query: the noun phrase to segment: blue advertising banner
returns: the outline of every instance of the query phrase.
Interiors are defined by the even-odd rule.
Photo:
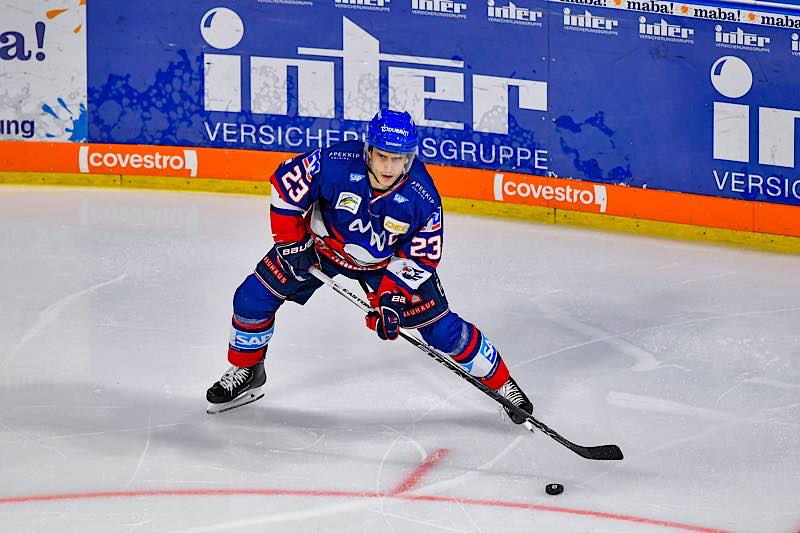
[[[550,36],[552,66],[550,72],[550,107],[556,132],[550,151],[551,166],[558,174],[600,182],[761,201],[773,201],[800,205],[800,176],[797,172],[795,120],[800,114],[800,93],[795,88],[800,80],[800,58],[796,52],[796,31],[739,22],[755,18],[755,14],[737,9],[710,6],[692,7],[671,2],[628,1],[626,6],[640,11],[606,8],[603,0],[583,3],[551,2]],[[684,9],[689,16],[674,16]]]
[[[800,177],[796,171],[796,119],[800,117],[798,82],[800,17],[727,6],[704,6],[652,0],[584,0],[565,2],[537,0],[464,2],[445,0],[202,0],[128,4],[104,0],[93,0],[88,8],[90,142],[243,148],[300,152],[363,135],[364,124],[380,106],[408,109],[423,132],[420,157],[434,163],[575,178],[590,181],[800,205]]]

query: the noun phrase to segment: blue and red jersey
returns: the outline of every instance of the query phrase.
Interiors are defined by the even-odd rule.
[[[434,272],[441,258],[443,246],[443,224],[441,200],[434,184],[423,163],[415,159],[408,174],[386,192],[375,193],[368,179],[363,142],[346,141],[329,147],[300,155],[280,165],[271,178],[273,188],[270,216],[274,241],[278,243],[301,241],[309,232],[313,235],[319,252],[339,266],[352,270],[371,270],[385,268],[388,275],[404,289],[413,292]]]

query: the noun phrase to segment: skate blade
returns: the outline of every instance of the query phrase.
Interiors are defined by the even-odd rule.
[[[264,397],[264,385],[247,391],[242,395],[235,399],[229,402],[218,404],[212,404],[210,403],[207,409],[207,414],[213,415],[231,410],[254,402]]]

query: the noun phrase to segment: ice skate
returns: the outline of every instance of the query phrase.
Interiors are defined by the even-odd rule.
[[[529,414],[532,414],[533,406],[531,402],[513,379],[509,377],[505,384],[497,391],[513,404]],[[521,416],[507,408],[503,407],[511,420],[516,424],[522,424],[527,419]]]
[[[210,403],[206,413],[213,414],[224,412],[256,401],[264,396],[264,388],[266,377],[263,361],[251,367],[243,367],[231,366],[220,379],[207,392],[207,399]]]

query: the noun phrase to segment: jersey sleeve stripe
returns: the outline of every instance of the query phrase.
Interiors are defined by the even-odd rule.
[[[271,206],[277,208],[284,210],[295,211],[302,213],[304,211],[300,208],[288,202],[281,197],[280,194],[275,194],[276,189],[277,188],[273,187],[273,192],[271,196]]]
[[[301,209],[293,207],[293,206],[285,208],[278,208],[273,205],[271,211],[272,213],[276,213],[281,215],[298,217],[296,216],[302,216],[303,212]]]

